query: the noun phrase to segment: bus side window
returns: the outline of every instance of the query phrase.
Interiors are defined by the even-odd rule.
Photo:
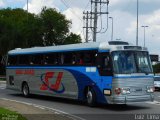
[[[43,63],[43,55],[39,54],[37,55],[32,55],[30,56],[30,60],[29,64],[32,65],[42,65]]]
[[[29,55],[19,55],[18,58],[19,58],[18,63],[18,65],[29,65]]]
[[[72,65],[78,64],[77,63],[77,57],[75,53],[73,53],[72,56]]]
[[[10,56],[8,56],[8,60],[7,65],[16,65],[17,63],[17,61],[18,57],[14,55]]]
[[[58,63],[58,58],[56,53],[48,53],[50,54],[45,54],[44,57],[44,65],[57,65]]]
[[[83,65],[84,63],[83,55],[82,52],[77,52],[76,55],[76,65]]]
[[[33,55],[31,55],[30,58],[30,64],[29,62],[30,65],[34,65],[34,59],[35,59]]]
[[[64,63],[64,55],[62,53],[60,56],[60,64],[63,65]]]
[[[109,53],[99,53],[97,59],[97,65],[100,75],[105,76],[111,76],[113,73],[112,72],[111,59],[109,55]]]
[[[63,63],[65,65],[72,65],[73,61],[72,57],[72,53],[70,52],[66,52],[68,53],[63,53],[63,56],[61,56],[61,63]]]
[[[53,63],[54,65],[58,65],[58,55],[56,54],[55,53]]]
[[[94,51],[89,52],[91,51],[84,53],[84,63],[87,65],[95,65],[96,56],[96,52]]]

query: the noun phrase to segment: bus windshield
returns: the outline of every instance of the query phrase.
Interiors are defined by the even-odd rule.
[[[116,74],[124,74],[139,73],[143,73],[147,74],[152,73],[152,69],[150,61],[148,52],[142,51],[114,51],[116,52],[112,52],[113,67],[115,75]]]

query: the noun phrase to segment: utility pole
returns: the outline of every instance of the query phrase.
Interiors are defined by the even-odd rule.
[[[136,39],[136,44],[138,47],[138,33],[139,21],[139,5],[138,0],[137,1],[137,26]]]
[[[112,21],[112,32],[111,37],[111,41],[113,41],[113,17],[109,17]]]
[[[89,21],[88,23],[89,17],[89,12],[87,11],[86,13],[82,13],[87,15],[82,18],[85,20],[86,20],[86,27],[82,27],[85,28],[86,28],[86,38],[85,39],[87,43],[89,39],[88,38],[88,33],[89,29],[88,31],[89,27],[88,25]]]
[[[85,12],[82,13],[86,16],[83,16],[83,20],[87,21],[86,22],[86,26],[82,28],[86,29],[85,34],[86,38],[85,36],[85,41],[87,42],[91,41],[89,39],[89,29],[93,29],[93,27],[91,26],[89,26],[89,22],[90,24],[89,20],[93,19],[92,16],[91,12],[90,14],[89,11]]]
[[[144,48],[145,46],[145,28],[150,27],[148,26],[140,26],[144,28]]]
[[[27,1],[27,14],[28,12],[28,0]]]
[[[97,38],[97,33],[103,33],[105,32],[102,32],[102,28],[97,32],[98,25],[97,27],[98,21],[98,17],[107,14],[107,23],[108,21],[108,8],[109,0],[91,0],[91,12],[87,11],[88,12],[84,12],[82,13],[86,16],[83,17],[86,23],[84,28],[87,30],[85,31],[86,37],[86,42],[90,41],[89,40],[89,34],[92,34],[92,38],[93,42],[96,42]],[[105,9],[104,5],[107,5],[107,10],[104,11],[102,8],[102,5]],[[107,29],[108,27],[108,22],[107,24]],[[94,10],[92,9],[93,7],[94,9]],[[107,31],[106,29],[105,33],[106,31]]]
[[[97,7],[98,1],[99,0],[95,0],[95,2],[94,1],[90,1],[95,3],[94,18],[94,23],[93,36],[93,42],[96,42],[96,38],[97,30],[97,19],[98,21],[97,13],[97,9],[98,5]]]

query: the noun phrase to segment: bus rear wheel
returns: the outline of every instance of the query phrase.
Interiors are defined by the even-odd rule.
[[[22,86],[22,92],[25,97],[29,97],[29,88],[27,83],[24,83]]]
[[[93,89],[91,88],[89,88],[86,94],[86,97],[88,106],[93,107],[96,105],[96,95]]]

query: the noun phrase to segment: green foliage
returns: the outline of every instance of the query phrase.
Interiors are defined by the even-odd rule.
[[[154,74],[155,73],[160,73],[160,62],[159,64],[153,65]]]
[[[63,43],[67,36],[69,32],[69,27],[71,23],[71,22],[65,19],[65,16],[59,13],[54,9],[49,9],[43,8],[41,13],[40,16],[40,17],[42,21],[42,25],[44,40],[46,45],[52,45],[53,43],[57,45],[62,44],[63,44]]]
[[[19,48],[24,48],[38,46],[48,46],[52,45],[69,44],[77,43],[81,42],[81,40],[80,36],[69,32],[69,30],[71,23],[70,21],[66,20],[65,16],[55,10],[56,9],[48,8],[44,7],[39,15],[32,14],[22,9],[11,9],[9,8],[0,10],[0,54],[1,56],[7,54],[8,51],[12,49]]]
[[[4,120],[8,119],[9,120],[9,119],[20,120],[28,120],[26,118],[21,115],[17,113],[4,108],[0,107],[0,119],[3,120],[4,118]]]
[[[71,23],[70,21],[66,20],[65,16],[60,13],[55,10],[57,9],[48,8],[44,7],[39,15],[32,14],[22,9],[11,9],[9,8],[0,10],[0,58],[4,58],[2,57],[7,54],[8,51],[17,48],[25,48],[37,46],[48,46],[55,45],[68,44],[78,43],[82,42],[80,36],[69,32],[69,30]],[[1,65],[1,62],[0,64],[0,74],[5,74],[5,66]]]
[[[1,55],[5,55],[9,50],[16,48],[23,48],[32,46],[39,43],[39,38],[41,38],[39,33],[37,18],[34,14],[29,14],[25,11],[21,9],[12,9],[14,10],[7,8],[9,9],[4,9],[0,10],[0,47],[0,53]]]
[[[65,40],[63,44],[67,44],[80,43],[81,42],[81,38],[80,35],[78,35],[71,33]]]

